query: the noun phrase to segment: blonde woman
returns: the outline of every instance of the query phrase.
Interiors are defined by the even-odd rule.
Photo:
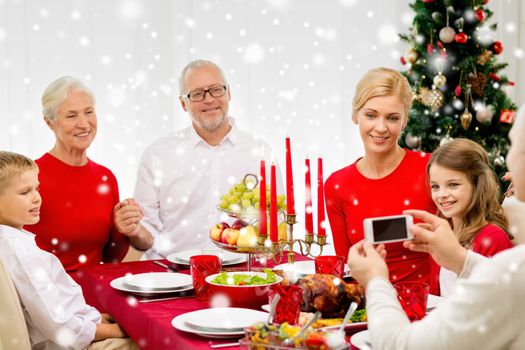
[[[408,150],[399,146],[398,140],[407,123],[412,100],[412,92],[408,80],[397,71],[387,68],[377,68],[371,70],[364,75],[358,84],[353,102],[352,120],[358,126],[366,154],[354,163],[334,173],[327,179],[325,187],[328,217],[331,225],[336,253],[341,256],[346,256],[350,247],[363,239],[363,218],[400,214],[404,209],[417,208],[434,212],[435,208],[426,185],[425,171],[430,155]],[[408,251],[401,243],[388,243],[387,248],[387,263],[392,281],[403,281],[410,280],[429,281],[431,266],[428,254]]]

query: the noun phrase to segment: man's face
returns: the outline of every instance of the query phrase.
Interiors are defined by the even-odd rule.
[[[198,129],[203,129],[209,132],[214,132],[224,125],[227,121],[230,97],[229,88],[224,95],[216,98],[212,97],[210,93],[206,93],[203,101],[195,102],[186,97],[188,93],[193,92],[207,90],[211,88],[226,85],[217,69],[212,66],[203,66],[194,68],[187,72],[184,78],[186,88],[180,99],[183,109],[189,113],[193,122]]]

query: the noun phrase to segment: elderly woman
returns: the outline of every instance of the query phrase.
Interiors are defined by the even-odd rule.
[[[111,171],[88,158],[87,150],[93,141],[97,131],[97,119],[93,93],[79,80],[72,77],[61,77],[49,85],[43,93],[42,100],[44,119],[49,128],[54,132],[56,140],[54,147],[36,161],[40,169],[39,178],[41,195],[45,204],[41,207],[40,223],[25,228],[35,234],[37,244],[43,249],[55,254],[61,261],[66,271],[75,276],[74,272],[80,267],[94,265],[104,262],[121,261],[127,252],[129,246],[128,237],[132,244],[139,249],[148,249],[152,242],[151,236],[140,235],[131,228],[125,227],[119,232],[115,226],[114,214],[120,206],[117,180]]]
[[[327,179],[325,187],[328,217],[331,225],[336,253],[341,256],[345,256],[352,245],[363,239],[363,220],[368,217],[399,215],[404,209],[413,208],[435,211],[435,207],[430,196],[426,182],[426,167],[430,156],[399,147],[398,140],[408,120],[412,99],[412,91],[407,79],[395,70],[387,68],[377,68],[369,71],[361,79],[356,88],[353,104],[352,120],[358,126],[366,154],[354,163],[334,173]],[[392,281],[400,281],[415,280],[430,281],[431,264],[428,254],[408,251],[401,243],[389,243],[387,263]]]
[[[403,311],[397,299],[395,290],[388,280],[388,270],[382,258],[385,253],[382,245],[375,250],[371,244],[362,241],[351,247],[349,254],[349,263],[354,278],[366,288],[368,323],[373,349],[525,349],[525,305],[522,300],[525,295],[525,232],[520,232],[518,224],[513,232],[519,245],[500,253],[489,259],[461,246],[446,220],[424,211],[416,210],[409,210],[405,212],[426,222],[412,226],[414,240],[403,243],[410,250],[430,253],[436,262],[442,266],[456,273],[459,277],[456,294],[450,297],[421,321],[411,323]],[[507,164],[512,173],[516,198],[520,201],[525,202],[525,109],[523,106],[509,134],[512,144],[507,157]]]

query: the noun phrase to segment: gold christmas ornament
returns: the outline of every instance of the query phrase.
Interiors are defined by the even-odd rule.
[[[447,27],[442,28],[439,33],[439,39],[444,43],[450,43],[454,41],[455,39],[456,32],[455,31],[452,27],[447,26]]]
[[[438,110],[439,108],[443,106],[444,102],[444,96],[442,92],[437,89],[430,90],[427,88],[421,88],[418,98],[421,102],[421,103],[430,108],[434,112]]]
[[[436,86],[437,87],[441,87],[445,85],[447,80],[445,76],[442,74],[440,73],[434,77],[433,80],[433,81]]]
[[[477,58],[477,63],[481,65],[486,65],[484,64],[488,63],[492,56],[492,52],[488,50],[484,50],[482,54]]]
[[[467,130],[471,123],[472,119],[472,114],[467,110],[469,109],[465,109],[463,113],[461,114],[460,119],[461,124],[464,129]]]
[[[413,49],[409,49],[405,54],[405,60],[411,64],[414,64],[417,60],[419,57],[418,53]]]

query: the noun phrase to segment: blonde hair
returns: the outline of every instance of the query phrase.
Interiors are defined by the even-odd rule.
[[[215,68],[219,73],[222,80],[224,84],[227,84],[227,79],[226,81],[225,75],[222,69],[216,64],[210,61],[206,60],[198,59],[200,60],[195,60],[187,64],[182,71],[179,80],[179,87],[180,95],[187,93],[185,83],[185,78],[189,71],[193,69],[206,66],[210,66]]]
[[[474,239],[480,230],[488,223],[492,223],[498,226],[506,232],[511,240],[512,236],[508,232],[508,222],[503,213],[502,205],[499,203],[500,193],[500,189],[495,174],[489,165],[489,158],[485,150],[478,144],[472,140],[461,138],[456,138],[451,142],[440,146],[432,155],[427,166],[427,179],[429,179],[429,169],[434,164],[451,170],[458,171],[466,175],[473,189],[472,198],[471,202],[467,208],[463,218],[463,225],[457,234],[459,243],[465,247],[470,248]],[[445,217],[439,212],[439,217]],[[450,218],[448,222],[452,225]]]
[[[27,157],[23,155],[12,152],[4,151],[0,151],[0,194],[7,188],[10,182],[15,176],[19,175],[28,170],[34,169],[38,169],[38,167],[34,161]]]
[[[368,100],[375,97],[392,96],[397,96],[401,101],[405,107],[405,115],[408,120],[409,112],[412,104],[413,96],[411,87],[407,79],[399,71],[388,68],[380,67],[368,71],[361,79],[357,85],[355,94],[352,102],[353,112],[355,113],[361,109]]]
[[[77,78],[69,76],[64,76],[57,79],[47,86],[43,93],[41,100],[43,115],[51,120],[55,118],[57,109],[66,101],[70,92],[74,90],[82,91],[90,96],[93,100],[95,102],[94,94],[90,89],[86,87],[82,81]]]

